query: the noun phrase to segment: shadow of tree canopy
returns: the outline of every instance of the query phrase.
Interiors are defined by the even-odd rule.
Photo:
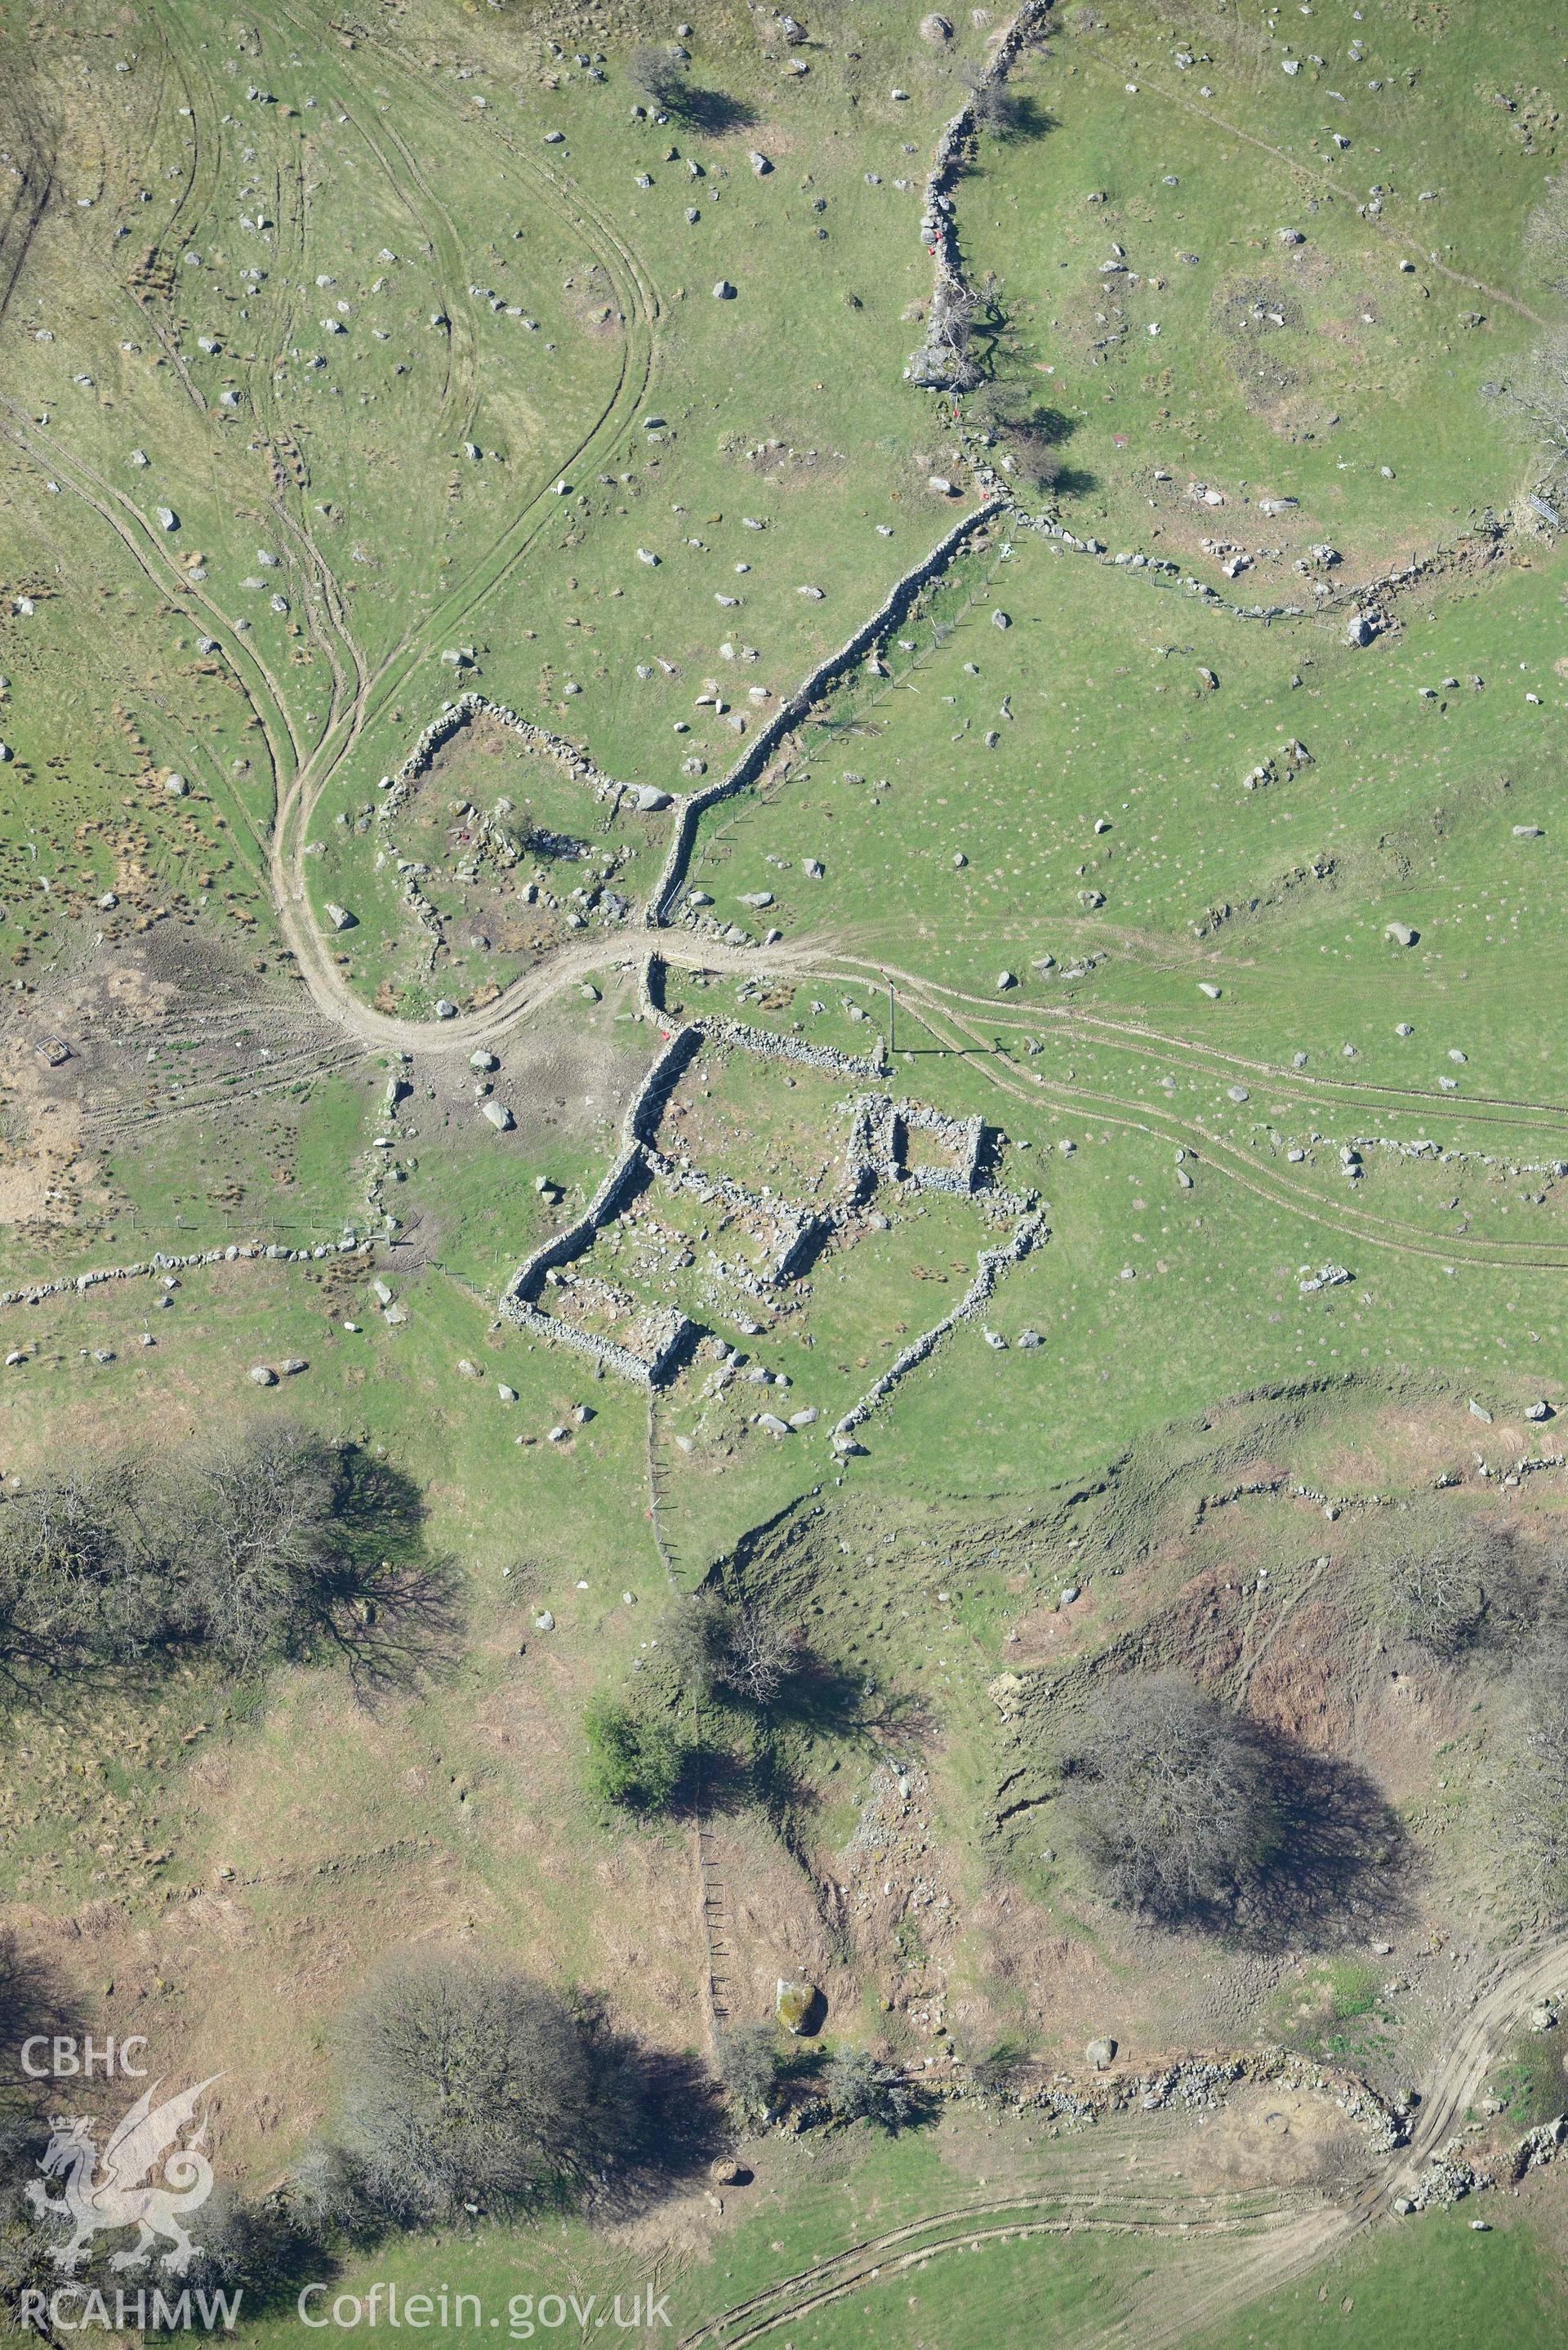
[[[1041,484],[1057,497],[1082,497],[1093,492],[1098,485],[1098,476],[1082,467],[1064,466],[1054,472],[1047,483]]]
[[[592,2203],[607,2216],[628,2218],[693,2185],[732,2137],[722,2087],[693,2052],[659,2049],[612,2030],[600,2011],[589,2009],[587,2022],[602,2078],[617,2080],[622,2086],[626,2123],[615,2168],[601,2178]]]
[[[1005,140],[1021,142],[1044,138],[1061,128],[1060,120],[1029,93],[1019,89],[1007,92],[1008,101],[1003,119],[995,128],[998,135]]]
[[[24,2068],[21,2053],[26,2043],[36,2035],[80,2038],[87,2026],[77,1997],[63,1987],[44,1961],[25,1949],[12,1933],[0,1933],[0,2116],[42,2112],[57,2093],[52,2077],[37,2078]]]
[[[756,109],[745,101],[722,91],[688,85],[664,98],[664,111],[689,129],[711,135],[719,135],[754,126],[759,119]]]
[[[1039,399],[1031,385],[1009,372],[993,372],[965,399],[965,416],[980,425],[991,445],[1006,444],[1013,481],[1023,493],[1049,493],[1055,497],[1080,496],[1096,487],[1096,476],[1085,469],[1066,464],[1060,452],[1081,427],[1082,421]],[[994,369],[1001,359],[1017,360],[1009,344],[1010,323],[997,298],[994,323],[978,329],[986,339],[986,362]]]
[[[337,1448],[333,1469],[330,1551],[317,1586],[317,1629],[346,1660],[355,1688],[364,1696],[416,1689],[429,1675],[452,1669],[461,1653],[463,1621],[460,1575],[451,1558],[426,1551],[424,1537],[428,1512],[422,1490],[408,1474],[355,1444]]]
[[[1330,1930],[1364,1932],[1369,1917],[1390,1928],[1408,1921],[1409,1905],[1403,1825],[1371,1778],[1353,1762],[1315,1753],[1276,1734],[1266,1742],[1272,1770],[1277,1834],[1250,1880],[1242,1883],[1231,1923],[1256,1948],[1285,1948],[1309,1934],[1324,1939]]]

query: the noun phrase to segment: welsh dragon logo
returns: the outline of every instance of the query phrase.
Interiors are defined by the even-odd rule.
[[[213,2169],[202,2147],[207,2127],[203,2117],[187,2143],[179,2142],[202,2095],[221,2075],[216,2075],[154,2106],[158,2083],[152,2085],[114,2127],[99,2158],[90,2120],[84,2116],[53,2116],[49,2141],[38,2165],[47,2178],[62,2177],[63,2194],[52,2199],[40,2180],[30,2181],[25,2192],[37,2212],[61,2215],[72,2223],[70,2238],[50,2248],[55,2266],[69,2274],[80,2265],[98,2233],[135,2226],[139,2232],[136,2244],[113,2255],[109,2266],[118,2271],[145,2267],[160,2239],[171,2246],[161,2258],[161,2268],[182,2276],[202,2247],[192,2242],[183,2221],[205,2202],[213,2186]],[[161,2164],[161,2180],[153,2184],[151,2175]]]

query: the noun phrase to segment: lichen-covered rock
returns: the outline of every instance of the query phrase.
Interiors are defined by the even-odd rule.
[[[826,2014],[826,2001],[818,1988],[807,1982],[779,1979],[774,2009],[777,2019],[786,2031],[796,2036],[815,2034],[819,2029]]]

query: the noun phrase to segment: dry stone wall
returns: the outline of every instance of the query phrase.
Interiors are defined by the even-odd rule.
[[[773,714],[727,774],[682,801],[663,869],[650,899],[646,919],[651,927],[667,926],[680,893],[699,818],[705,809],[757,780],[782,740],[804,720],[816,696],[897,623],[919,588],[942,569],[976,530],[992,517],[993,500],[959,518],[933,548],[897,581],[877,610],[837,650],[824,657],[788,701]]]

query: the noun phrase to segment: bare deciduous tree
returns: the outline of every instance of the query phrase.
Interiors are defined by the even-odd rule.
[[[703,1590],[678,1602],[664,1621],[660,1635],[670,1662],[685,1689],[700,1699],[721,1690],[764,1711],[776,1700],[787,1682],[802,1669],[803,1648],[797,1632],[766,1602],[729,1602],[717,1591]]]
[[[1483,385],[1482,395],[1512,412],[1524,432],[1535,440],[1542,462],[1552,472],[1568,461],[1568,330],[1559,328],[1548,331],[1507,380]],[[1568,255],[1568,224],[1560,224],[1552,248],[1552,260],[1559,268]]]
[[[800,1641],[796,1631],[765,1603],[743,1603],[734,1609],[721,1674],[726,1685],[747,1701],[764,1711],[776,1698],[800,1664]]]
[[[1418,1551],[1396,1556],[1386,1571],[1386,1605],[1392,1627],[1443,1658],[1456,1657],[1481,1638],[1491,1616],[1504,1628],[1514,1615],[1515,1565],[1510,1543],[1489,1526],[1479,1523],[1458,1527]]]
[[[684,1689],[699,1700],[711,1694],[720,1676],[729,1639],[732,1611],[718,1590],[705,1588],[677,1599],[659,1627],[664,1657]]]
[[[344,2135],[373,2203],[389,2216],[416,2222],[448,2218],[468,2206],[511,2208],[552,2201],[579,2191],[618,2162],[641,2131],[638,2076],[583,2016],[528,1977],[503,1969],[433,1955],[396,1968],[372,1983],[345,2024],[341,2059]]]
[[[768,2023],[759,2022],[729,2026],[720,2037],[717,2054],[718,2075],[731,2102],[748,2119],[760,2119],[770,2106],[778,2083],[782,2051],[777,2032]]]
[[[634,52],[630,66],[631,78],[649,102],[660,110],[674,111],[685,91],[687,81],[686,62],[666,47],[651,44],[640,47]]]
[[[1263,1866],[1276,1840],[1277,1818],[1266,1754],[1251,1725],[1178,1675],[1119,1681],[1101,1695],[1069,1758],[1065,1799],[1075,1815],[1086,1854],[1115,1898],[1171,1923],[1231,1910]]]
[[[846,2122],[865,2120],[893,2134],[919,2115],[919,2102],[913,2087],[898,2067],[880,2063],[865,2050],[840,2050],[830,2059],[823,2076],[823,2088],[836,2119]]]
[[[120,1660],[158,1639],[167,1627],[168,1603],[158,1572],[157,1543],[143,1505],[143,1482],[133,1463],[125,1461],[53,1471],[0,1501],[0,1666],[14,1677],[75,1669],[92,1659]]]
[[[206,1647],[231,1672],[244,1673],[317,1642],[336,1648],[361,1685],[409,1686],[450,1651],[459,1615],[452,1564],[424,1550],[422,1496],[393,1466],[285,1426],[261,1426],[172,1461],[131,1455],[53,1472],[0,1496],[0,1675],[17,1684],[99,1666],[123,1664],[158,1647]]]
[[[266,1657],[289,1651],[312,1617],[314,1592],[329,1577],[334,1562],[333,1512],[336,1461],[332,1450],[300,1430],[279,1424],[221,1444],[193,1462],[186,1474],[182,1545],[189,1601],[207,1638],[234,1671],[250,1672]]]

